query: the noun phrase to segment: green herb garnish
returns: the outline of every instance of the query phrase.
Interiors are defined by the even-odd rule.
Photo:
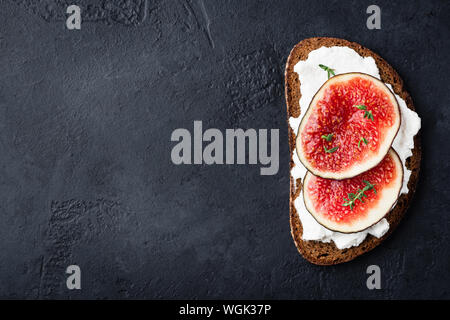
[[[359,141],[358,144],[358,148],[360,148],[360,143],[363,142],[364,142],[367,146],[368,142],[363,136]]]
[[[374,121],[373,115],[371,111],[367,111],[367,106],[363,105],[355,105],[355,107],[356,107],[360,110],[364,110],[364,118],[367,118],[373,121]]]
[[[332,138],[334,134],[330,133],[332,134],[324,135],[322,135],[321,138],[326,140],[327,141],[331,141]]]
[[[373,121],[374,121],[374,119],[371,111],[365,111],[364,116],[364,118],[367,118]]]
[[[344,198],[343,197],[344,202],[341,206],[349,206],[351,210],[352,210],[355,205],[356,201],[356,200],[360,200],[362,204],[363,203],[364,203],[363,197],[367,197],[368,196],[364,193],[369,190],[373,190],[376,195],[376,191],[373,184],[365,180],[362,181],[367,185],[362,189],[358,189],[356,193],[348,193],[348,199]]]
[[[328,79],[332,76],[330,75],[335,76],[334,69],[332,69],[322,64],[319,64],[319,67],[326,71],[327,71]]]
[[[330,149],[327,149],[326,146],[323,146],[326,153],[332,153],[336,151],[339,147],[337,146]]]

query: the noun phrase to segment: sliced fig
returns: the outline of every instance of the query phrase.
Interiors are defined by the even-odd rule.
[[[340,180],[356,176],[376,166],[386,155],[400,127],[401,118],[398,103],[393,93],[383,82],[369,75],[361,73],[348,73],[335,76],[326,81],[313,98],[300,124],[296,144],[296,149],[300,160],[309,171],[320,177]]]
[[[327,229],[344,233],[359,232],[375,224],[385,216],[396,202],[402,186],[403,176],[403,166],[395,150],[391,149],[380,163],[372,169],[352,178],[340,180],[325,179],[308,172],[304,179],[303,191],[305,206],[314,218]]]

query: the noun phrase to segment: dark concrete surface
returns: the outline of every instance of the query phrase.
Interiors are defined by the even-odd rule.
[[[0,1],[0,298],[284,298],[288,299],[339,298],[450,298],[449,179],[450,95],[449,90],[450,2],[446,1],[150,1]],[[289,180],[287,130],[283,83],[284,64],[291,48],[301,39],[313,36],[334,36],[356,41],[381,54],[401,74],[422,118],[423,163],[419,188],[407,216],[391,238],[373,251],[349,263],[332,267],[312,266],[298,254],[291,238],[288,219]],[[280,128],[280,172],[273,176],[259,176],[259,166],[174,166],[170,159],[172,130],[181,127],[192,130],[193,120],[202,120],[204,128]],[[65,267],[77,263],[82,269],[82,290],[68,291],[65,285]],[[67,4],[78,4],[82,9],[82,30],[69,32],[65,26]],[[374,2],[382,8],[382,30],[367,30],[365,9]],[[370,291],[366,288],[366,268],[373,263],[382,267],[382,289]]]

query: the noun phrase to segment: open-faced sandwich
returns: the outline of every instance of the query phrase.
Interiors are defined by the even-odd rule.
[[[310,38],[302,41],[294,47],[288,58],[285,77],[286,95],[289,130],[290,160],[290,222],[293,239],[300,253],[310,262],[321,265],[331,265],[348,261],[372,249],[388,237],[398,224],[409,205],[417,183],[420,165],[421,152],[418,134],[421,124],[410,97],[404,88],[402,80],[393,68],[378,55],[356,43],[336,38]]]

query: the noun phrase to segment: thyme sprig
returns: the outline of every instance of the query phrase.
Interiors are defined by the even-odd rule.
[[[369,190],[373,190],[376,195],[375,185],[371,184],[369,181],[363,180],[363,182],[367,185],[362,189],[358,189],[356,193],[348,193],[348,199],[344,198],[343,197],[344,202],[341,206],[349,206],[351,210],[352,210],[356,203],[356,200],[360,200],[362,204],[363,203],[364,203],[363,197],[367,197],[368,196],[364,193]]]
[[[365,111],[364,116],[364,118],[367,118],[373,121],[374,121],[373,115],[371,111]]]
[[[323,146],[325,152],[328,153],[332,153],[336,151],[339,147],[337,146],[330,149],[327,149],[326,146]]]
[[[362,136],[358,143],[358,148],[360,148],[360,143],[363,142],[367,145],[368,143],[367,139],[366,139],[363,137]]]
[[[334,135],[333,133],[326,135],[322,135],[321,138],[326,140],[327,141],[331,141],[331,140]]]
[[[322,64],[319,64],[319,67],[326,71],[327,71],[328,79],[332,76],[335,76],[335,70],[330,68],[329,67]]]
[[[367,106],[363,105],[355,105],[355,107],[356,107],[360,110],[364,110],[364,118],[367,118],[373,121],[374,121],[373,115],[372,112],[367,110]]]

